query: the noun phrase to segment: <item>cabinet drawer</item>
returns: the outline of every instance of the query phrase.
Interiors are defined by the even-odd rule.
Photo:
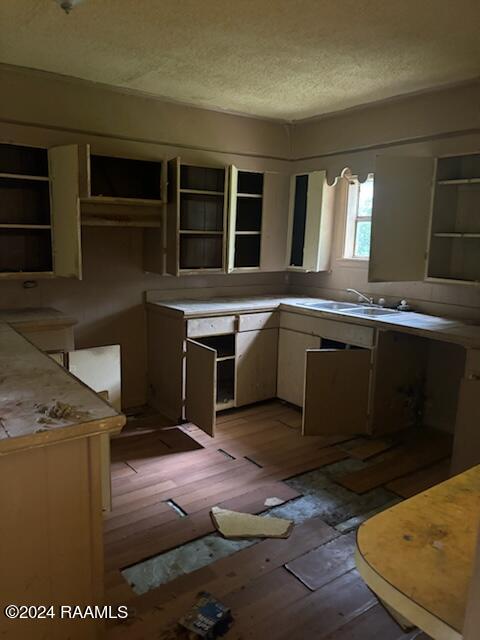
[[[279,316],[278,312],[267,312],[265,313],[256,313],[239,315],[238,326],[238,332],[251,331],[263,329],[278,328],[279,324]]]
[[[187,321],[187,337],[197,337],[226,334],[235,332],[236,320],[236,316],[220,316],[222,317],[202,318],[191,319]]]
[[[350,344],[366,347],[373,347],[374,341],[375,329],[355,324],[351,324],[346,322],[330,320],[299,314],[280,312],[280,327],[291,330],[318,336]]]

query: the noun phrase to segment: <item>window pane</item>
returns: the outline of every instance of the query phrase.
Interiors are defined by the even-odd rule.
[[[355,248],[354,253],[355,257],[368,258],[370,253],[370,243],[371,225],[371,221],[359,221],[356,227]]]
[[[358,216],[371,216],[372,211],[373,199],[373,178],[369,177],[365,182],[360,184],[359,194],[358,211]]]

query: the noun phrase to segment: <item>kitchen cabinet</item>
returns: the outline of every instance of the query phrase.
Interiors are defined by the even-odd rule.
[[[168,197],[166,230],[167,244],[167,272],[175,276],[203,272],[226,272],[226,247],[228,196],[228,173],[225,167],[194,166],[182,163],[180,157],[168,161]]]
[[[18,278],[66,277],[81,278],[80,224],[78,199],[75,195],[76,184],[71,185],[68,161],[62,148],[46,149],[16,145],[0,144],[0,279]]]
[[[469,349],[467,353],[464,377],[461,382],[457,411],[453,453],[451,470],[452,474],[459,473],[475,465],[480,464],[480,434],[479,430],[480,420],[480,405],[479,401],[480,387],[480,349]]]
[[[185,319],[181,316],[173,316],[163,312],[159,306],[152,304],[148,306],[148,323],[149,357],[148,366],[149,388],[149,402],[160,411],[174,420],[186,419],[194,423],[210,435],[214,435],[216,412],[275,397],[276,393],[277,350],[278,340],[278,312],[250,313]]]
[[[290,188],[288,236],[287,251],[287,270],[311,272],[327,271],[330,267],[333,232],[335,187],[328,184],[325,171],[315,171],[315,172],[300,174],[292,176]]]
[[[369,272],[369,280],[373,282],[394,281],[422,281],[473,284],[480,282],[480,224],[476,214],[480,205],[480,154],[437,158],[423,158],[380,156],[376,159]]]

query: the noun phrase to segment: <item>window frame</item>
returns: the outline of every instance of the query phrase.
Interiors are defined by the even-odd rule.
[[[367,216],[359,216],[358,213],[361,186],[370,180],[374,181],[374,173],[369,173],[365,181],[361,182],[357,175],[346,175],[344,176],[347,181],[347,187],[345,213],[345,230],[342,256],[344,260],[352,260],[358,262],[368,262],[371,256],[361,256],[355,255],[355,249],[357,242],[358,222],[368,222],[372,223],[372,212]]]

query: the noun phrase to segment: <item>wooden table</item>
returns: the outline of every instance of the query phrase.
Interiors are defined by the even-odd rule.
[[[480,522],[480,469],[479,465],[375,516],[362,525],[358,531],[356,558],[358,569],[365,581],[384,603],[410,622],[424,631],[436,640],[461,640],[470,583],[472,577],[477,535]]]

